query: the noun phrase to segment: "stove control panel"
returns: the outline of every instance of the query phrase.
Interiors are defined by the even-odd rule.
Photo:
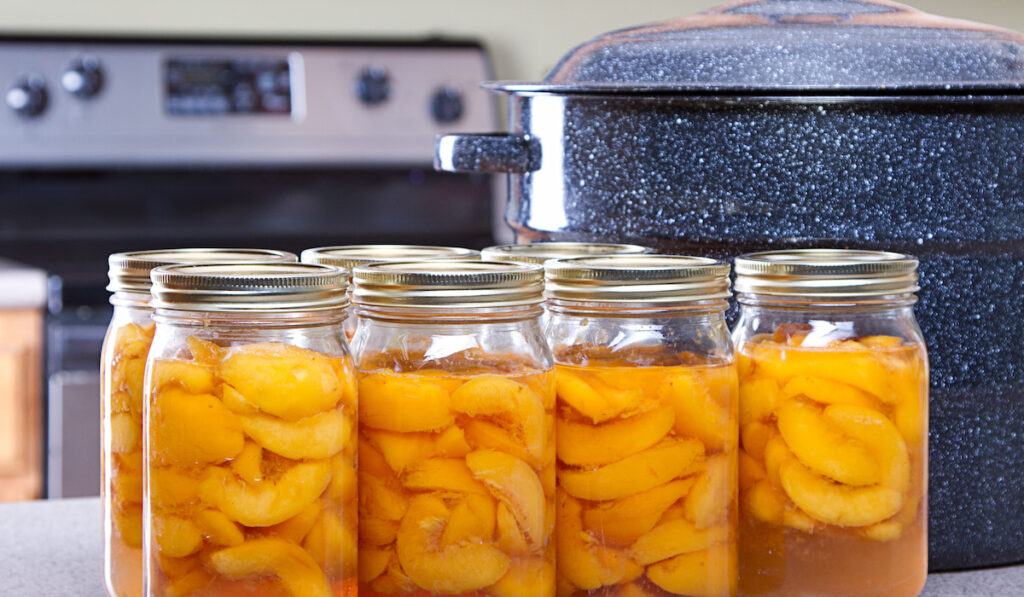
[[[498,125],[496,98],[479,85],[492,78],[489,58],[480,44],[432,40],[370,43],[198,40],[174,42],[140,39],[0,38],[0,168],[108,165],[175,166],[191,164],[360,165],[430,165],[436,134],[488,130]]]

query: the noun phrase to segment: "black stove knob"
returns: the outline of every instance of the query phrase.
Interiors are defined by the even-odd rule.
[[[34,117],[39,115],[46,109],[48,97],[44,78],[37,74],[31,74],[23,77],[7,90],[5,97],[5,101],[8,107],[20,115],[26,117]]]
[[[68,92],[77,97],[84,99],[92,98],[99,93],[103,84],[103,72],[99,61],[95,56],[87,55],[76,59],[70,64],[61,77],[61,86]]]
[[[357,98],[366,105],[375,105],[383,102],[388,99],[390,92],[390,79],[387,72],[383,67],[377,66],[370,66],[363,69],[358,76],[355,82],[355,93]]]
[[[447,86],[437,90],[433,95],[430,102],[430,110],[433,117],[438,123],[450,123],[456,121],[462,116],[464,109],[463,95],[457,88]]]

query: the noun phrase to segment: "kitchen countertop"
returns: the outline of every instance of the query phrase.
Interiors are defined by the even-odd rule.
[[[99,597],[103,595],[100,519],[100,503],[98,497],[61,500],[0,504],[0,595],[27,597],[38,596]],[[974,571],[930,574],[921,596],[926,597],[1007,597],[1021,595],[1021,588],[1024,584],[1024,565]]]

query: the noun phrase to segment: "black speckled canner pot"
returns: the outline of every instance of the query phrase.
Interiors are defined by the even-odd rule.
[[[523,239],[637,242],[671,252],[727,257],[754,250],[797,247],[848,247],[903,251],[920,257],[921,290],[916,311],[928,345],[931,370],[930,421],[930,565],[935,571],[1024,561],[1024,154],[1024,98],[882,100],[878,98],[776,99],[738,98],[629,98],[534,96],[515,97],[515,131],[539,140],[544,153],[539,170],[511,177],[508,219]],[[564,113],[561,123],[542,115]]]
[[[844,247],[901,251],[920,257],[921,293],[916,312],[927,342],[931,366],[930,425],[929,558],[932,571],[1024,562],[1024,261],[1024,97],[1018,85],[990,85],[969,89],[931,85],[895,90],[858,83],[846,89],[742,89],[729,94],[649,85],[617,92],[614,86],[494,85],[510,95],[508,135],[452,135],[438,139],[438,169],[509,172],[508,220],[521,241],[560,240],[635,242],[669,252],[728,257],[755,250],[801,247]]]

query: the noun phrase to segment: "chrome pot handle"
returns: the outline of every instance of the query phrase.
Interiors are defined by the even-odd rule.
[[[493,134],[450,134],[437,137],[435,147],[434,166],[436,170],[451,172],[527,173],[539,169],[541,160],[541,149],[537,138],[520,135],[495,133]]]

